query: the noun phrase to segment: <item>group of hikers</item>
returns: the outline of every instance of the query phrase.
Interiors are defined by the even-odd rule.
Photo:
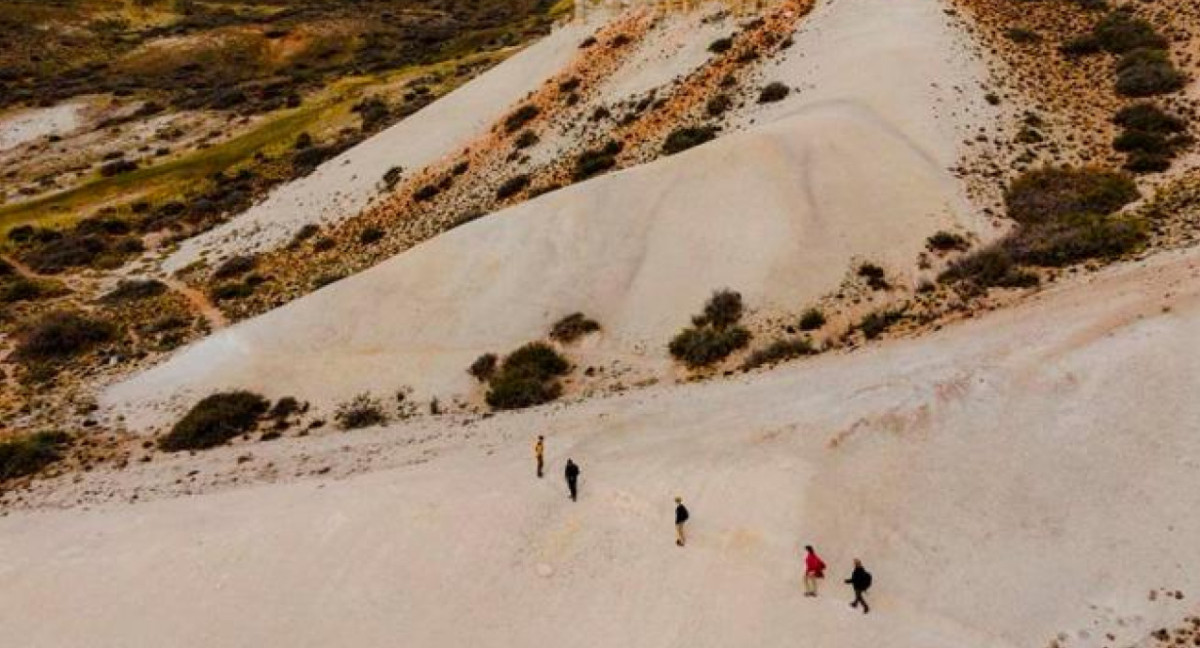
[[[817,597],[818,582],[823,579],[827,566],[811,545],[805,545],[804,596],[809,597]],[[864,614],[869,613],[869,605],[863,596],[872,585],[872,576],[863,566],[858,558],[853,560],[854,568],[849,578],[843,581],[852,587],[855,596],[850,605],[855,608],[861,608]],[[690,514],[681,497],[677,496],[675,512],[676,545],[683,548],[686,544],[685,527]],[[581,471],[578,465],[568,457],[564,472],[570,499],[576,502],[578,497],[578,479]],[[545,436],[539,435],[534,445],[534,453],[536,464],[536,474],[538,478],[544,478],[545,456]]]

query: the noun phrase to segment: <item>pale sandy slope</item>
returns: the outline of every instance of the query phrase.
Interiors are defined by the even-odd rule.
[[[419,465],[338,481],[305,481],[96,510],[14,514],[0,521],[0,645],[45,647],[476,646],[804,646],[933,648],[1045,646],[1061,632],[1068,647],[1127,646],[1195,611],[1200,588],[1200,398],[1200,255],[1193,251],[1118,271],[923,339],[890,344],[850,356],[833,356],[735,380],[652,389],[575,406],[493,418],[481,424],[477,440]],[[815,543],[834,568],[820,599],[804,599],[798,590],[798,546]],[[841,578],[856,555],[876,574],[872,615],[864,618],[848,608]],[[692,543],[683,550],[672,545],[671,496],[683,494],[693,510]],[[527,442],[538,431],[549,435],[551,479],[534,480]],[[567,455],[583,465],[582,499],[567,502],[558,474]],[[391,430],[391,443],[402,446],[428,429]],[[1158,587],[1183,591],[1185,599],[1147,596]],[[241,448],[215,454],[230,463]]]
[[[461,395],[473,389],[464,368],[482,352],[506,350],[543,335],[555,320],[578,309],[599,320],[606,333],[588,349],[595,361],[636,356],[643,362],[664,364],[666,343],[713,290],[726,286],[743,292],[750,306],[761,311],[795,313],[832,291],[864,259],[885,265],[899,281],[910,280],[927,237],[940,229],[979,230],[985,228],[961,196],[960,186],[946,169],[958,154],[957,121],[940,116],[944,101],[959,100],[962,120],[972,104],[947,84],[945,92],[928,91],[931,84],[957,79],[969,66],[934,0],[842,0],[825,4],[786,55],[805,60],[769,69],[768,76],[812,88],[761,114],[758,125],[679,155],[561,190],[453,230],[372,269],[253,320],[225,330],[188,349],[164,365],[111,390],[104,399],[136,423],[145,421],[146,406],[177,399],[179,405],[215,389],[242,386],[273,395],[294,395],[325,406],[366,390],[384,394],[407,385],[421,397]],[[812,39],[856,16],[868,18],[880,13],[835,46]],[[855,79],[850,85],[825,73],[824,58]],[[875,63],[902,54],[909,64]]]
[[[163,264],[170,273],[199,259],[207,251],[222,255],[245,254],[286,243],[302,225],[332,223],[359,213],[380,190],[383,175],[395,166],[414,172],[457,150],[459,146],[485,131],[513,105],[563,66],[577,53],[577,45],[589,31],[582,25],[571,25],[560,29],[432,105],[318,167],[312,174],[282,187],[270,194],[267,199],[220,227],[183,243]]]

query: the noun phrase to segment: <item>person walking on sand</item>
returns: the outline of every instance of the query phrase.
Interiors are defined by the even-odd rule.
[[[872,577],[870,573],[866,571],[859,559],[854,559],[854,569],[850,578],[844,582],[851,585],[855,593],[855,600],[849,605],[856,608],[861,604],[864,615],[869,613],[869,607],[862,595],[871,587],[872,581]]]
[[[805,588],[804,595],[808,597],[817,597],[817,590],[818,580],[824,578],[824,572],[826,568],[826,564],[816,553],[811,545],[806,545],[804,584]]]
[[[534,451],[536,462],[536,474],[538,478],[543,478],[544,460],[544,436],[539,435],[534,445]]]
[[[577,501],[577,482],[580,471],[579,467],[574,463],[572,459],[568,459],[566,465],[565,472],[565,476],[567,483],[570,497],[572,501]]]
[[[684,526],[689,518],[689,512],[682,502],[682,498],[677,496],[675,499],[677,505],[675,511],[675,525],[677,534],[676,545],[682,548],[686,543],[685,537]]]

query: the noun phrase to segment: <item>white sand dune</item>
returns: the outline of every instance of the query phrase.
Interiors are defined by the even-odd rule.
[[[1015,647],[1041,646],[1129,646],[1192,613],[1200,586],[1200,489],[1196,489],[1200,457],[1200,351],[1200,254],[1194,251],[1119,270],[923,339],[889,344],[850,356],[833,356],[735,380],[656,388],[578,405],[496,417],[480,424],[478,439],[420,465],[337,481],[305,481],[83,512],[17,513],[0,520],[0,645],[52,647],[210,646],[662,646]],[[820,599],[800,596],[798,547],[813,542],[833,567]],[[876,575],[870,617],[852,611],[840,580],[857,555]],[[693,513],[689,547],[672,545],[671,496],[685,495]],[[550,480],[533,479],[528,440],[539,431],[549,435]],[[582,498],[568,502],[557,472],[568,455],[583,466]],[[1161,588],[1183,591],[1185,599],[1147,594]],[[398,427],[394,444],[423,433]]]
[[[588,31],[582,24],[565,26],[414,115],[321,165],[312,174],[279,188],[259,204],[213,230],[185,242],[164,263],[164,269],[171,273],[197,260],[203,252],[216,250],[226,255],[251,253],[285,244],[298,229],[308,223],[326,224],[359,214],[379,191],[383,175],[394,166],[413,172],[444,157],[495,123],[510,107],[569,62]]]
[[[89,102],[85,100],[74,100],[49,107],[16,111],[0,116],[0,151],[5,151],[49,135],[64,135],[78,128],[82,122],[81,113],[89,107]]]
[[[167,363],[109,391],[104,400],[138,422],[152,422],[144,406],[172,401],[178,404],[215,390],[237,386],[329,404],[363,391],[387,392],[408,385],[423,397],[460,395],[473,388],[464,368],[482,352],[503,351],[543,335],[557,318],[578,310],[597,318],[606,331],[591,350],[599,358],[641,356],[646,363],[665,363],[664,345],[715,288],[730,287],[741,291],[754,309],[795,313],[836,288],[858,260],[882,263],[898,277],[910,276],[927,237],[941,228],[983,232],[987,227],[962,196],[962,187],[946,169],[958,156],[959,131],[976,118],[972,101],[951,85],[977,83],[975,66],[957,47],[936,1],[843,0],[824,4],[800,32],[781,63],[766,74],[808,88],[777,106],[751,109],[757,124],[686,153],[549,194],[442,235],[381,265],[258,318],[223,331],[185,351]],[[686,60],[667,42],[661,63],[674,71]],[[636,69],[617,78],[637,80],[650,58],[638,54]],[[943,118],[942,104],[957,100],[960,111]],[[848,29],[846,39],[829,40],[833,29]],[[679,29],[659,29],[665,39],[678,39]]]

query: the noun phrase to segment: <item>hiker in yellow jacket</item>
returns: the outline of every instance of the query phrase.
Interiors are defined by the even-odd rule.
[[[538,478],[543,478],[544,458],[544,436],[539,435],[534,445],[534,453],[536,461],[536,473]]]

